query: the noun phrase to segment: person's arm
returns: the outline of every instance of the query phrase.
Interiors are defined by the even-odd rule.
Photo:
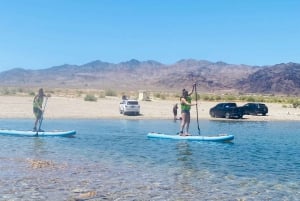
[[[35,96],[33,102],[33,107],[41,109],[41,108],[38,102],[38,96]]]
[[[195,89],[195,85],[197,84],[193,84],[193,86],[192,90],[189,94],[190,97],[193,93]]]
[[[192,106],[197,105],[195,104],[194,104],[187,102],[185,98],[181,98],[181,103]]]

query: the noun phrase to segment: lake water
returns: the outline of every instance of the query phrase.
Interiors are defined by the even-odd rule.
[[[168,120],[45,120],[43,128],[47,130],[60,129],[67,130],[74,129],[78,132],[74,138],[52,137],[24,137],[0,136],[0,200],[130,200],[273,200],[300,200],[300,122],[279,122],[210,121],[206,120],[200,121],[201,134],[206,135],[211,134],[226,133],[235,135],[235,140],[231,143],[205,142],[192,142],[163,139],[148,139],[146,135],[151,131],[170,133],[178,133],[179,123]],[[0,121],[0,129],[31,129],[33,122],[29,120],[9,119]],[[197,133],[197,127],[194,120],[190,130]]]

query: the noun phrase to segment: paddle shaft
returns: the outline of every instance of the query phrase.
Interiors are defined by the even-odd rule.
[[[200,135],[199,119],[198,116],[198,106],[197,101],[198,97],[197,96],[197,92],[196,88],[197,84],[194,85],[195,93],[196,99],[195,97],[196,101],[196,106],[197,120],[198,131],[198,135]]]
[[[37,130],[36,135],[38,135],[38,133],[41,128],[42,123],[43,119],[44,112],[46,108],[48,97],[46,97],[46,98],[43,110],[42,111],[41,117],[39,121],[39,126]]]

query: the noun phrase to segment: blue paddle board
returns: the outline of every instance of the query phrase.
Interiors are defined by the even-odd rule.
[[[212,136],[194,135],[184,136],[178,135],[174,135],[159,133],[155,132],[151,132],[146,135],[150,138],[157,138],[166,139],[183,140],[200,141],[218,141],[222,142],[226,141],[230,141],[234,139],[234,137],[233,135],[221,134]]]
[[[72,136],[76,134],[76,132],[75,130],[65,131],[61,131],[57,130],[53,131],[46,131],[38,132],[38,133],[35,131],[28,131],[16,130],[12,130],[0,129],[0,135],[5,135],[22,136],[30,136],[34,137],[36,136],[40,137],[49,136],[55,136],[68,137]]]

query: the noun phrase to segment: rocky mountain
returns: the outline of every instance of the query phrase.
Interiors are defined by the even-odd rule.
[[[286,64],[280,64],[260,69],[252,74],[250,74],[247,78],[242,80],[237,83],[237,86],[239,86],[239,90],[252,93],[259,93],[263,94],[268,93],[275,93],[290,95],[296,95],[300,94],[300,64],[292,63],[288,63]]]
[[[191,59],[185,60],[181,60],[171,65],[166,65],[152,60],[146,61],[140,61],[133,59],[132,60],[115,64],[97,60],[83,65],[67,65],[56,66],[46,69],[36,70],[14,69],[0,73],[0,81],[2,86],[44,87],[67,88],[84,88],[107,89],[112,89],[120,91],[142,90],[161,91],[177,91],[186,88],[190,89],[193,83],[198,83],[198,90],[204,92],[224,92],[263,93],[300,94],[300,64],[292,63],[273,65],[275,66],[261,66],[235,65],[222,62],[212,62],[201,60],[195,60]]]

